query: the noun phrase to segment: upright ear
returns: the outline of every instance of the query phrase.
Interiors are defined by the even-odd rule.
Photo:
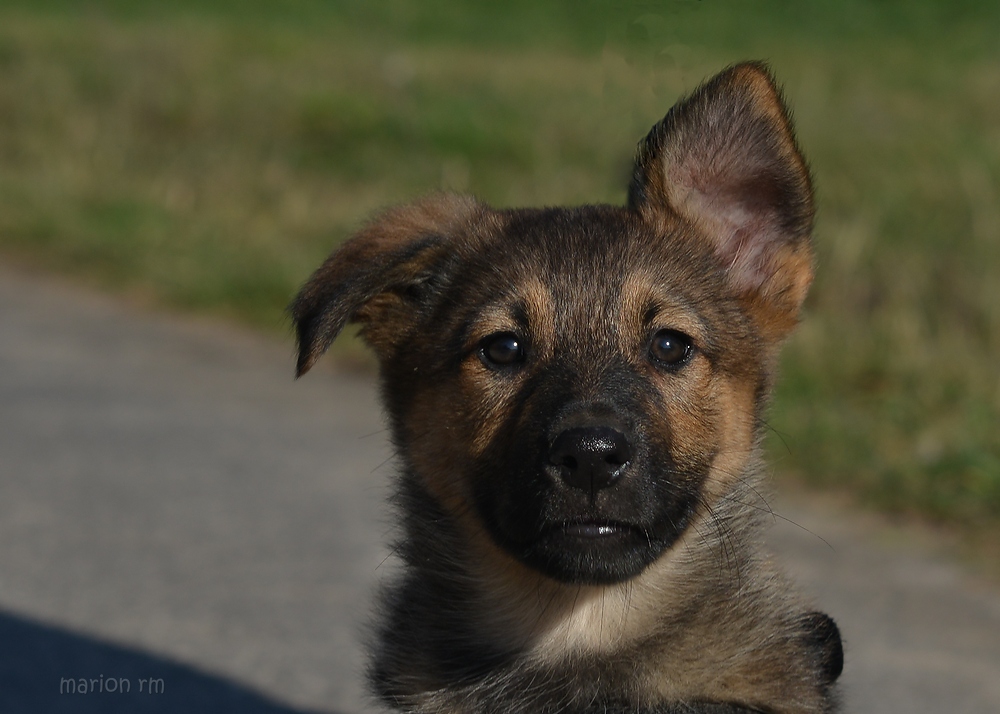
[[[793,327],[812,278],[812,255],[810,241],[814,211],[812,188],[808,169],[795,141],[787,109],[765,64],[743,63],[724,70],[674,106],[639,145],[628,197],[629,206],[651,221],[669,220],[679,216],[710,242],[732,286],[751,304],[761,319],[763,328],[777,339]]]
[[[378,330],[380,322],[389,321],[394,310],[402,318],[422,294],[422,284],[427,281],[429,268],[449,249],[454,238],[484,208],[470,198],[451,195],[441,195],[388,211],[342,245],[315,271],[290,306],[298,337],[297,377],[306,373],[325,352],[345,325],[352,321],[375,323],[370,330],[366,324],[365,337],[377,350],[384,346],[392,329]]]

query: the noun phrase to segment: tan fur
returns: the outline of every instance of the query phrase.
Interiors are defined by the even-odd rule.
[[[514,304],[524,307],[528,320],[537,336],[532,345],[540,358],[545,359],[548,355],[555,338],[554,307],[551,291],[537,277],[529,276],[524,282],[513,289],[513,297],[507,306],[493,306],[479,313],[470,333],[469,348],[493,333],[517,331],[518,326],[511,309]],[[463,383],[465,399],[478,407],[472,416],[476,430],[471,443],[472,455],[477,456],[489,444],[509,407],[509,401],[516,396],[513,389],[495,389],[496,379],[491,376],[476,359],[468,359],[463,365]]]

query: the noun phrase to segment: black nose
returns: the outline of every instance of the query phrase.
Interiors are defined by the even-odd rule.
[[[587,427],[569,429],[560,433],[550,448],[549,463],[558,468],[559,476],[570,486],[592,493],[611,486],[618,481],[632,456],[630,443],[623,433],[608,427]]]

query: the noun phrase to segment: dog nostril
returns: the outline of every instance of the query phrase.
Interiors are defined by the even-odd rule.
[[[591,493],[612,486],[620,478],[632,455],[630,442],[623,433],[608,427],[586,427],[566,430],[557,437],[549,451],[549,462],[559,468],[559,477],[570,486]]]

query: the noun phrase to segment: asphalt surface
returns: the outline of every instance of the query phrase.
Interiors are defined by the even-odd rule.
[[[392,566],[382,544],[391,525],[382,503],[393,466],[371,381],[322,367],[295,383],[290,339],[285,343],[226,325],[149,313],[49,279],[0,270],[0,713],[233,712],[252,714],[357,713],[374,710],[363,694],[361,639],[374,585]],[[782,502],[772,535],[779,556],[818,605],[838,619],[846,641],[845,711],[878,714],[997,714],[1000,710],[1000,594],[870,519],[801,499]]]

